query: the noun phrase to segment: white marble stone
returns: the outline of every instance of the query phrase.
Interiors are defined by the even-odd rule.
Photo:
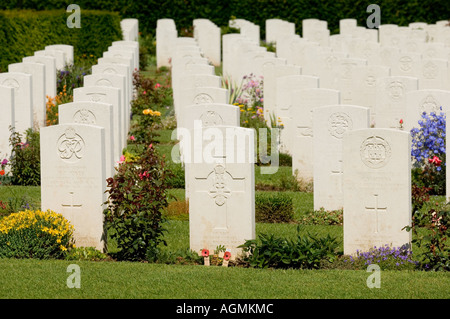
[[[71,123],[50,126],[41,129],[40,133],[41,157],[41,207],[43,211],[49,209],[61,214],[75,227],[74,236],[76,247],[93,247],[99,250],[103,251],[105,243],[105,238],[103,222],[103,214],[106,186],[104,139],[104,128],[97,126]]]
[[[342,165],[343,158],[342,143],[344,135],[346,132],[358,129],[366,129],[370,127],[370,110],[366,107],[345,104],[324,106],[313,109],[313,152],[314,164],[313,168],[314,182],[314,211],[323,208],[328,211],[343,209],[343,169]]]
[[[375,246],[380,247],[386,245],[397,247],[411,243],[411,232],[407,232],[403,227],[411,225],[411,137],[409,132],[397,130],[376,128],[350,131],[344,136],[343,145],[344,205],[344,255],[356,254],[356,250],[367,251]]]

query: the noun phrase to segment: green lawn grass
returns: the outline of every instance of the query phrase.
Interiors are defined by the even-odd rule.
[[[44,260],[30,260],[0,259],[0,298],[36,298],[101,299],[105,298],[136,299],[290,299],[318,299],[347,299],[351,298],[372,299],[446,299],[450,298],[450,277],[448,273],[436,272],[381,271],[381,288],[367,288],[366,281],[370,274],[365,271],[325,270],[263,270],[235,267],[227,268],[221,267],[187,266],[123,262],[103,262]],[[67,273],[67,266],[76,263],[80,268],[80,288],[67,288],[67,279],[71,273]]]

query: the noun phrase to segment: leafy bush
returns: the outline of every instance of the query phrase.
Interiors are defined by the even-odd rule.
[[[293,220],[294,213],[293,212],[293,205],[292,198],[290,195],[280,192],[278,193],[266,194],[264,193],[255,195],[255,218],[256,222],[271,223],[276,223],[289,222]]]
[[[151,143],[134,163],[124,161],[120,163],[115,176],[107,179],[108,193],[107,209],[104,210],[106,227],[110,232],[111,238],[117,241],[118,252],[113,255],[120,260],[140,261],[145,260],[154,261],[157,256],[159,243],[164,243],[163,234],[165,230],[163,226],[164,219],[163,214],[164,210],[167,205],[166,179],[169,174],[164,165],[164,160],[160,158],[153,148]]]
[[[333,262],[338,254],[337,250],[339,246],[337,239],[330,236],[329,234],[325,237],[318,238],[308,233],[307,236],[301,236],[298,227],[297,232],[297,238],[294,240],[278,237],[272,234],[260,234],[257,240],[247,240],[243,245],[239,246],[247,256],[242,259],[252,267],[259,268],[287,268],[318,269],[323,261]]]
[[[343,262],[348,264],[351,269],[366,269],[368,265],[377,264],[383,270],[412,270],[416,268],[418,263],[412,257],[412,252],[408,244],[400,247],[391,247],[388,245],[372,248],[367,252],[359,251],[358,250],[356,256],[343,256]]]
[[[446,154],[445,142],[446,126],[446,119],[444,111],[437,114],[434,111],[429,114],[423,111],[422,118],[419,122],[420,128],[415,128],[411,129],[412,141],[411,155],[413,159],[412,182],[418,186],[431,187],[430,195],[445,195],[446,176],[445,172],[446,162],[445,164]]]
[[[173,174],[171,174],[171,176],[167,178],[167,184],[169,188],[185,188],[185,173],[184,169],[181,164],[173,163],[169,161],[168,166],[168,167]]]
[[[65,256],[67,250],[73,247],[73,226],[61,215],[49,210],[44,212],[27,210],[15,213],[0,219],[0,257],[13,258],[36,258],[40,259],[57,258],[61,258]]]
[[[450,211],[447,203],[443,206],[428,210],[428,214],[424,214],[421,221],[424,225],[421,229],[425,229],[425,232],[419,232],[417,223],[414,219],[412,225],[404,228],[408,231],[412,231],[415,235],[412,242],[417,244],[418,247],[423,247],[424,251],[420,254],[419,267],[425,270],[441,270],[450,271],[450,245],[449,241],[450,235]]]
[[[301,221],[302,224],[307,225],[343,225],[343,211],[341,208],[340,210],[326,211],[323,207],[318,210],[306,212],[305,217]]]
[[[30,128],[26,132],[25,137],[25,141],[22,141],[22,134],[11,129],[11,134],[9,141],[12,151],[9,164],[10,168],[11,180],[12,185],[33,186],[40,186],[40,136],[39,131],[36,131]]]

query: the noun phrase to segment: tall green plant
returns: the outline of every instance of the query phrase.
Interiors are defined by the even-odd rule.
[[[104,211],[106,226],[111,236],[117,243],[118,252],[113,255],[120,260],[141,261],[145,260],[152,261],[156,260],[158,253],[158,245],[165,242],[163,236],[165,230],[163,226],[164,219],[163,215],[165,207],[167,207],[166,180],[169,173],[164,166],[164,160],[158,156],[151,143],[134,162],[123,161],[119,166],[115,176],[107,179],[109,197],[106,203],[108,207]]]
[[[10,166],[11,182],[13,185],[32,186],[40,186],[40,136],[39,131],[36,131],[31,128],[25,131],[25,140],[23,140],[23,134],[10,128],[11,133],[9,141],[12,151],[9,164]]]

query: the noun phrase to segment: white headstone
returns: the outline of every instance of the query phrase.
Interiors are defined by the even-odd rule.
[[[448,61],[447,59],[422,59],[420,63],[420,67],[418,76],[419,80],[419,89],[450,89]]]
[[[313,147],[314,165],[313,169],[314,175],[314,211],[323,208],[328,211],[342,209],[343,207],[343,158],[342,141],[345,133],[349,131],[360,129],[365,129],[370,127],[370,112],[369,108],[351,105],[331,105],[319,107],[313,109]]]
[[[278,77],[292,75],[301,75],[301,67],[289,64],[290,65],[283,65],[277,66],[271,65],[267,65],[263,67],[263,75],[264,83],[263,81],[264,101],[263,100],[264,108],[264,118],[270,123],[271,114],[274,114],[276,110],[276,106],[275,102],[276,98],[276,80]]]
[[[404,129],[409,132],[414,127],[418,128],[419,124],[418,123],[421,118],[422,113],[425,112],[429,114],[432,112],[438,114],[442,112],[446,113],[450,108],[450,90],[429,89],[425,90],[418,90],[407,92],[405,97],[406,111],[404,122]]]
[[[377,99],[374,118],[375,122],[375,127],[380,128],[398,128],[400,119],[405,119],[407,106],[405,97],[407,92],[413,91],[418,89],[418,79],[413,77],[397,76],[388,76],[390,77],[379,78],[377,85]]]
[[[103,250],[105,237],[103,223],[103,204],[106,200],[105,192],[106,186],[104,141],[104,128],[96,126],[70,123],[55,125],[41,129],[40,133],[41,157],[41,207],[43,211],[49,209],[62,214],[75,228],[74,235],[76,247],[93,247],[99,250]]]
[[[295,95],[297,91],[313,88],[319,88],[319,78],[314,76],[302,75],[290,75],[288,76],[281,76],[276,79],[276,87],[275,106],[276,122],[280,121],[284,127],[280,134],[281,150],[284,152],[291,154],[293,150],[293,134],[295,128],[293,116],[295,107],[300,107],[296,98],[300,95]]]
[[[245,127],[208,127],[200,130],[201,139],[194,147],[194,154],[204,155],[201,161],[188,164],[187,168],[190,172],[188,181],[191,191],[189,202],[190,249],[199,253],[203,249],[213,250],[222,245],[231,250],[232,260],[241,253],[241,248],[236,248],[247,240],[255,238],[254,147],[254,131]],[[215,136],[212,149],[208,136]]]
[[[50,50],[50,51],[54,50],[61,51],[65,53],[65,65],[73,65],[74,63],[74,48],[72,45],[60,44],[56,44],[54,45],[49,45],[45,47],[45,50]]]
[[[177,38],[177,30],[173,19],[158,19],[156,29],[156,47],[157,69],[163,66],[168,67],[170,66],[171,53],[174,40]]]
[[[122,19],[120,23],[122,31],[123,39],[127,41],[138,41],[139,35],[139,20],[134,18],[128,18],[126,19]]]
[[[221,31],[219,27],[209,20],[205,19],[193,19],[194,32],[194,36],[199,46],[204,54],[214,66],[221,66]]]
[[[121,105],[123,112],[123,119],[125,124],[125,128],[124,132],[126,133],[129,131],[131,107],[126,95],[127,89],[126,76],[121,74],[105,73],[98,73],[94,74],[88,75],[83,78],[84,86],[105,86],[119,88],[121,91],[122,102]]]
[[[294,104],[292,109],[293,129],[292,135],[294,140],[292,144],[292,172],[294,176],[297,170],[297,177],[307,182],[312,181],[313,177],[313,109],[320,106],[340,104],[340,92],[336,90],[330,89],[314,88],[295,91],[293,95],[293,100]]]
[[[45,65],[45,95],[49,97],[53,98],[57,95],[56,70],[56,59],[51,56],[30,56],[23,58],[23,62],[40,63]]]
[[[11,134],[10,126],[14,127],[15,122],[14,111],[14,90],[12,87],[0,86],[0,106],[2,115],[0,118],[0,157],[2,160],[8,156],[8,158],[11,154],[11,148],[9,144],[9,138]]]
[[[390,129],[366,129],[352,131],[346,134],[343,141],[344,203],[344,255],[356,254],[356,250],[367,251],[374,247],[382,247],[386,245],[397,247],[411,243],[411,232],[407,232],[403,227],[411,225],[411,137],[409,132]]]
[[[114,151],[114,160],[119,160],[127,138],[127,132],[125,132],[125,122],[123,118],[125,116],[123,108],[121,106],[121,92],[119,88],[100,86],[85,86],[83,87],[75,88],[73,92],[74,93],[73,100],[75,102],[98,102],[110,104],[113,106],[113,116],[114,122],[113,131],[115,144]]]
[[[36,56],[50,56],[54,58],[55,58],[55,66],[57,70],[64,70],[66,65],[66,54],[64,51],[58,50],[53,50],[47,49],[45,50],[35,51],[34,54]]]
[[[16,63],[8,65],[8,72],[17,72],[29,74],[32,76],[32,92],[33,114],[33,121],[35,126],[40,127],[45,126],[46,122],[46,111],[45,88],[45,65],[38,63],[33,63],[24,62],[20,63]]]
[[[120,41],[116,41],[112,42],[112,46],[116,46],[120,48],[121,49],[132,51],[134,52],[134,57],[135,57],[134,61],[135,65],[133,71],[139,70],[139,42],[135,41],[129,41],[124,40]]]
[[[183,90],[180,92],[181,102],[177,111],[177,119],[185,117],[185,108],[189,105],[202,104],[217,103],[224,104],[228,104],[229,98],[229,94],[227,89],[220,88],[216,87],[197,87],[187,90]]]
[[[114,121],[113,114],[113,105],[99,102],[74,102],[70,103],[66,103],[59,106],[59,124],[68,124],[73,123],[99,126],[104,128],[104,132],[105,158],[104,162],[105,168],[105,173],[108,178],[114,176],[114,151],[115,143],[113,131],[114,126],[113,125]]]
[[[30,74],[11,72],[5,73],[0,73],[0,85],[14,88],[14,104],[15,124],[14,126],[17,132],[24,133],[28,129],[33,127],[33,115],[32,92],[32,77]]]

